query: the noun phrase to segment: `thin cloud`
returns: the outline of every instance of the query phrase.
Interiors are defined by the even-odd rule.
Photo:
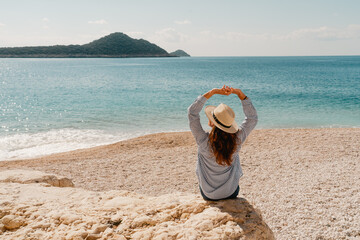
[[[42,26],[43,29],[49,29],[48,22],[49,24],[49,19],[47,17],[43,17],[45,18],[42,18],[43,25]]]
[[[89,24],[99,24],[97,25],[107,24],[107,21],[103,19],[100,20],[88,21]]]
[[[360,25],[353,24],[343,28],[333,28],[326,26],[315,28],[304,28],[295,30],[288,33],[282,34],[261,33],[257,33],[235,32],[231,32],[219,33],[206,30],[200,32],[201,35],[208,38],[218,39],[222,40],[235,42],[242,41],[260,41],[273,40],[278,41],[307,40],[330,41],[352,39],[360,39]]]
[[[205,37],[210,38],[221,40],[237,42],[238,41],[246,41],[261,40],[265,40],[269,39],[269,35],[267,34],[256,34],[241,32],[233,32],[217,33],[207,30],[203,30],[205,31],[201,31],[200,34]]]
[[[207,35],[211,34],[211,31],[210,30],[204,30],[199,33],[203,35]]]
[[[188,36],[179,32],[178,32],[173,28],[166,28],[155,32],[155,36],[153,38],[157,40],[158,41],[168,42],[173,43],[185,41],[188,37]]]
[[[5,24],[0,22],[0,27],[6,26],[5,25]]]
[[[227,32],[223,37],[224,39],[233,40],[231,41],[246,40],[267,40],[268,38],[268,34],[254,34],[238,32]],[[222,38],[221,36],[220,38]]]
[[[182,20],[184,21],[175,21],[176,24],[181,25],[191,24],[191,21],[187,20]]]
[[[353,25],[349,25],[343,29],[331,28],[327,26],[323,26],[318,28],[305,28],[296,30],[291,32],[291,33],[284,35],[280,35],[276,38],[283,40],[289,40],[306,39],[329,40],[355,39],[356,39],[360,38],[360,25],[352,24]]]

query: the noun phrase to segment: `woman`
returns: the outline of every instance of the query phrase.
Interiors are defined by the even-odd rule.
[[[201,193],[204,199],[213,201],[227,199],[236,198],[239,192],[239,178],[243,175],[239,159],[238,153],[242,145],[247,137],[257,124],[257,114],[250,99],[239,89],[231,88],[225,85],[220,89],[214,89],[198,97],[192,105],[188,109],[188,115],[190,128],[198,146],[198,158],[196,172],[198,179]],[[232,109],[223,103],[218,106],[206,106],[205,112],[209,120],[208,124],[212,128],[210,133],[205,132],[201,126],[199,113],[207,100],[215,94],[225,95],[236,94],[241,101],[245,118],[243,122],[239,127],[234,120],[235,115]]]

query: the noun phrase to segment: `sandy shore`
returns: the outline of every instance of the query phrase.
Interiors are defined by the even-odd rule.
[[[264,220],[273,231],[277,239],[360,239],[360,129],[356,128],[348,129],[287,129],[255,130],[243,146],[240,157],[244,173],[240,181],[240,196],[261,210]],[[76,187],[95,191],[124,190],[152,196],[182,192],[184,193],[199,194],[195,170],[197,148],[189,131],[182,133],[166,133],[150,135],[109,145],[64,153],[28,160],[8,161],[0,162],[0,171],[11,169],[31,169],[61,175],[71,179]]]

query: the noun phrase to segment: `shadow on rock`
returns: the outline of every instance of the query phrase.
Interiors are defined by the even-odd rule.
[[[231,220],[227,219],[226,225],[228,225],[233,228],[237,225],[239,232],[239,236],[245,237],[245,239],[275,239],[274,235],[272,231],[269,227],[264,221],[261,214],[260,210],[254,208],[246,199],[242,198],[235,198],[237,199],[232,199],[217,201],[209,201],[209,205],[212,207],[217,208],[223,213],[230,216]],[[231,236],[228,237],[232,238]]]

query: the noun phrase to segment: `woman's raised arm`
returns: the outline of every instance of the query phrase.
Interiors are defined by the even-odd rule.
[[[245,115],[245,119],[239,127],[238,135],[241,140],[241,142],[244,142],[247,137],[250,133],[255,127],[258,121],[258,117],[257,112],[250,99],[239,89],[231,88],[232,93],[237,95],[241,101],[242,103],[243,111]]]

